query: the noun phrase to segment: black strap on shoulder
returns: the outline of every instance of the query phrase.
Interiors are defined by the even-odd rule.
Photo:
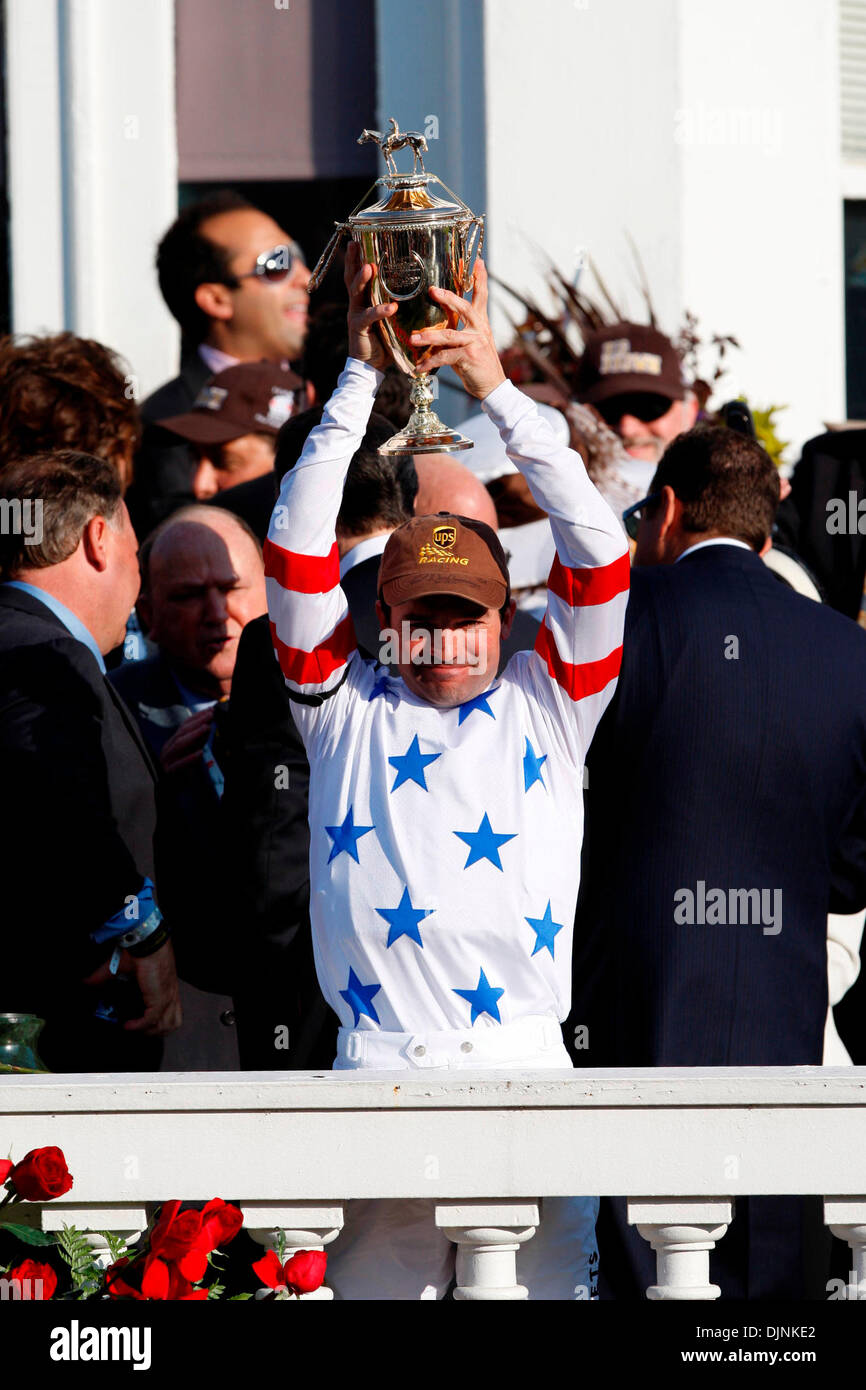
[[[320,694],[312,695],[294,691],[286,685],[286,693],[292,701],[311,706],[318,706],[337,693],[348,676],[349,666],[348,661],[340,679],[333,688]]]

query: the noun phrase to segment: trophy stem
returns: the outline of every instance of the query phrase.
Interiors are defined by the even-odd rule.
[[[413,412],[406,426],[378,449],[379,454],[416,453],[450,453],[473,447],[473,441],[463,436],[443,423],[432,408],[434,395],[429,374],[423,373],[414,377],[410,397],[413,407]]]

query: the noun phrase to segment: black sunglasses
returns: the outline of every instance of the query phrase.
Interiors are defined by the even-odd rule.
[[[658,419],[669,411],[673,402],[663,395],[645,392],[636,392],[611,397],[596,404],[596,408],[608,426],[616,426],[625,414],[631,416],[645,423],[650,423]]]
[[[303,261],[303,252],[296,242],[289,241],[262,253],[257,258],[255,267],[252,271],[233,277],[237,280],[254,277],[263,279],[269,283],[280,283],[288,277],[297,261]]]
[[[621,513],[622,519],[628,538],[636,541],[643,510],[650,507],[661,498],[661,493],[656,492],[648,495]]]

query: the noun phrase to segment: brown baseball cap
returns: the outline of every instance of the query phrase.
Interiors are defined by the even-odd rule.
[[[416,517],[391,533],[382,556],[378,580],[379,597],[389,606],[419,597],[449,594],[460,596],[487,608],[500,608],[510,599],[510,584],[505,553],[495,531],[484,522],[444,512]]]
[[[686,388],[678,355],[670,339],[650,326],[620,321],[587,336],[577,375],[575,394],[578,402],[594,404],[616,396],[639,392],[664,396],[672,401],[685,399]]]
[[[239,363],[211,377],[199,393],[190,411],[158,421],[159,425],[196,444],[222,444],[250,433],[278,434],[280,427],[296,410],[296,393],[303,385],[301,379],[292,371],[269,361]]]

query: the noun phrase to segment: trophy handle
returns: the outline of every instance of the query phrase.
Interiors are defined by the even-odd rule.
[[[307,292],[311,293],[318,288],[326,273],[337,251],[341,237],[347,232],[351,230],[349,221],[341,223],[335,223],[336,230],[329,241],[314,269],[307,283]],[[385,179],[377,178],[356,205],[349,215],[350,218],[358,212],[378,186],[385,183]]]
[[[474,269],[474,261],[481,255],[484,243],[485,225],[484,216],[473,216],[464,249],[464,266],[463,289],[464,295],[472,288]]]
[[[339,223],[331,237],[311,274],[306,287],[308,293],[312,293],[318,288],[327,272],[333,259],[337,252],[341,239],[349,229],[347,223]]]

